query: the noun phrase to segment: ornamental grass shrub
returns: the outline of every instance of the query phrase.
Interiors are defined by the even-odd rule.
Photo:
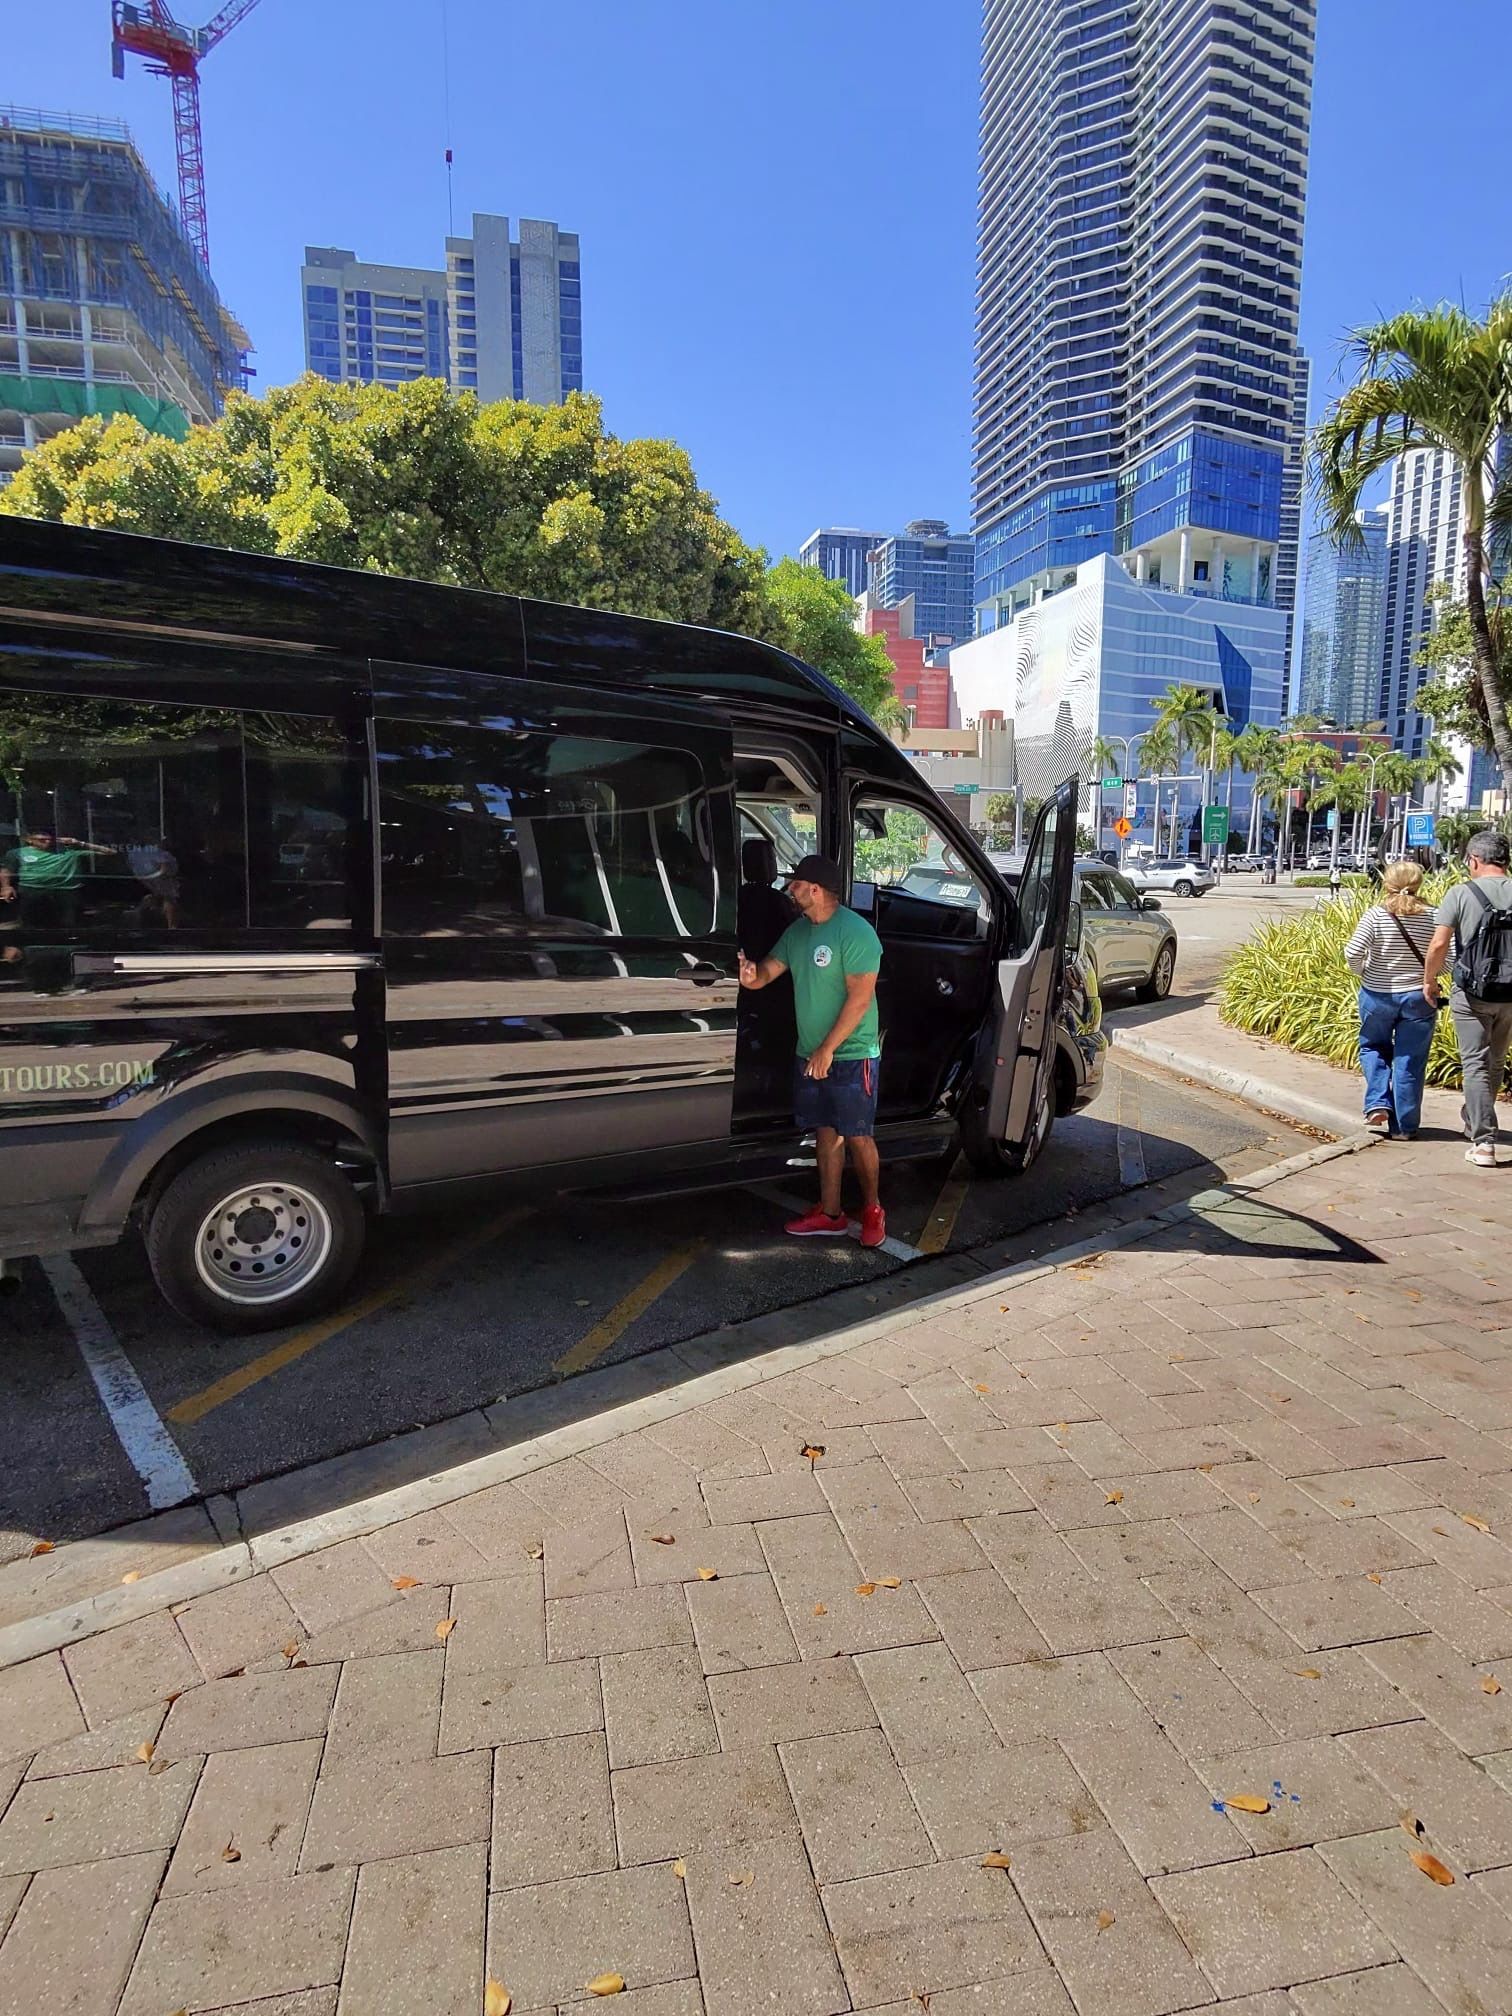
[[[1219,1009],[1224,1022],[1351,1070],[1358,1067],[1358,980],[1344,963],[1343,949],[1374,897],[1368,889],[1346,889],[1336,898],[1294,917],[1262,925],[1230,958],[1220,982]],[[1437,1019],[1427,1067],[1428,1083],[1457,1088],[1461,1082],[1460,1060],[1450,1015],[1442,1012]],[[1432,906],[1461,874],[1452,869],[1425,878],[1419,895]]]

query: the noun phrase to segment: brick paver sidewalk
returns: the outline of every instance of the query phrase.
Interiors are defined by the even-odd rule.
[[[1335,1160],[1195,1221],[1056,1270],[430,1513],[0,1674],[0,2004],[6,2015],[154,2016],[232,2008],[248,2016],[477,2016],[491,1975],[524,2013],[582,2004],[595,1976],[622,1976],[625,2016],[822,2016],[855,2008],[902,2016],[1150,2016],[1214,2005],[1249,2016],[1499,2016],[1512,2002],[1512,1175],[1467,1170],[1455,1147],[1428,1143]],[[1435,1883],[1412,1856],[1433,1855],[1455,1880]]]

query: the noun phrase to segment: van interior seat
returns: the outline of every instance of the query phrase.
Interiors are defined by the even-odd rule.
[[[745,838],[741,850],[741,884],[738,896],[737,918],[739,947],[746,957],[756,961],[767,956],[797,912],[790,898],[773,886],[779,871],[775,845],[765,837]]]

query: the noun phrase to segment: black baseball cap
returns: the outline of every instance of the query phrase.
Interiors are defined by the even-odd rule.
[[[838,898],[845,894],[845,882],[839,864],[830,858],[815,853],[803,858],[785,878],[789,884],[798,879],[817,885]]]

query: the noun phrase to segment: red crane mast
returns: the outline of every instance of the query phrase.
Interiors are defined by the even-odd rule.
[[[124,77],[126,53],[144,57],[152,74],[167,76],[172,83],[180,210],[184,227],[208,269],[209,257],[205,183],[199,96],[199,62],[259,4],[259,0],[229,0],[204,28],[191,29],[175,21],[165,0],[145,0],[145,4],[131,4],[131,0],[112,0],[112,67],[115,77]]]

